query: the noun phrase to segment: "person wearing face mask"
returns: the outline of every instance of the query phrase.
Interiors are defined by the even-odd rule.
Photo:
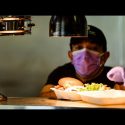
[[[53,93],[49,92],[50,88],[56,85],[58,85],[58,82],[61,78],[68,77],[74,78],[80,80],[83,84],[87,83],[91,84],[92,82],[97,83],[102,83],[112,88],[114,87],[115,83],[107,78],[107,72],[113,67],[105,66],[105,64],[110,55],[110,53],[111,52],[107,51],[107,42],[104,33],[98,28],[92,25],[88,25],[88,37],[71,37],[70,42],[70,51],[68,52],[68,56],[71,61],[72,62],[67,63],[62,66],[57,67],[56,69],[52,71],[48,77],[47,82],[40,92],[40,96],[54,96]]]

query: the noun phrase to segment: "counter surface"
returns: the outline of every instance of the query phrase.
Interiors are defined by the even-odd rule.
[[[121,109],[125,109],[125,104],[117,105],[97,105],[89,103],[88,103],[81,101],[77,101],[61,100],[51,99],[39,97],[8,97],[7,101],[1,101],[0,104],[0,109],[68,109],[85,108],[105,108],[109,109],[110,108]]]

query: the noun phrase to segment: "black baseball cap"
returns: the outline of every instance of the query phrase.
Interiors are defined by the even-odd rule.
[[[88,25],[88,37],[87,38],[85,37],[71,37],[70,42],[70,47],[71,49],[72,45],[77,44],[80,42],[82,42],[82,41],[87,39],[88,40],[93,43],[99,44],[98,45],[103,47],[103,51],[106,51],[107,49],[107,42],[104,34],[101,29],[97,28],[97,27],[92,25]]]

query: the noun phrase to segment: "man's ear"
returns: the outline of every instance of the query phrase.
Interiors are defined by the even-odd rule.
[[[103,63],[107,63],[106,62],[110,55],[110,52],[106,51],[103,56],[102,59]]]
[[[72,55],[72,51],[68,51],[68,56],[71,61],[73,57]]]
[[[110,52],[108,51],[106,52],[105,52],[104,56],[106,60],[109,58],[110,54]]]

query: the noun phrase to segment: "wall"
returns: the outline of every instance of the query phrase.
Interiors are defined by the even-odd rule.
[[[100,28],[104,33],[107,39],[107,47],[110,52],[110,58],[108,60],[106,64],[112,66],[120,65],[124,65],[123,56],[124,51],[123,53],[124,48],[123,50],[123,45],[124,41],[123,43],[124,31],[123,31],[125,28],[125,23],[122,22],[125,20],[125,17],[123,16],[87,16],[88,24],[92,24]]]
[[[8,96],[17,96],[21,97],[24,96],[38,96],[41,88],[43,86],[46,81],[48,75],[52,70],[58,66],[63,64],[69,61],[67,54],[67,52],[69,49],[69,39],[71,38],[63,37],[55,38],[53,37],[49,37],[49,22],[50,16],[32,16],[32,22],[36,24],[32,29],[32,34],[30,35],[18,36],[0,36],[0,92],[5,94]],[[123,16],[86,16],[88,23],[88,24],[92,24],[101,28],[105,34],[108,44],[108,50],[110,51],[111,55],[111,56],[107,62],[106,65],[114,66],[119,65],[125,65],[124,61],[125,63],[123,54],[125,49],[124,41],[123,43],[124,38],[125,26],[125,17]]]

